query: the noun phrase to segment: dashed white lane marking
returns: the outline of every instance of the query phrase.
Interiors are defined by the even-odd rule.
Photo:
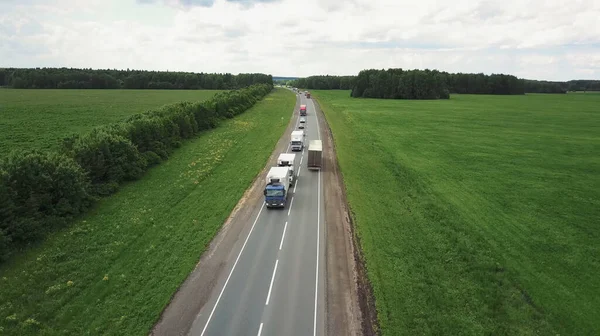
[[[282,248],[282,246],[284,241],[286,230],[288,223],[286,220],[285,224],[281,240],[279,248],[280,251]]]
[[[288,215],[289,217],[292,207],[294,198],[293,195],[290,203],[290,206],[288,211]]]
[[[220,293],[214,306],[202,331],[201,336],[203,336],[206,330],[223,293],[233,273],[242,253],[255,226],[261,213],[264,208],[264,203],[263,203],[249,232],[247,238],[246,238],[230,272]]]
[[[257,336],[260,336],[262,331],[263,325],[263,323],[261,323],[259,329]]]
[[[276,260],[276,261],[272,277],[270,285],[268,294],[265,305],[268,305],[270,300],[272,288],[278,265],[278,260]]]

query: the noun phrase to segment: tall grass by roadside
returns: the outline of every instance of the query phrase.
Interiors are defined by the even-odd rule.
[[[220,126],[186,142],[163,163],[153,168],[140,180],[123,186],[116,194],[99,201],[92,211],[81,217],[69,227],[53,233],[41,244],[0,267],[0,334],[5,335],[147,335],[174,292],[193,269],[201,255],[256,175],[262,168],[287,125],[295,104],[295,96],[287,90],[278,89],[245,113],[223,122]]]
[[[353,217],[365,257],[369,280],[373,287],[382,335],[556,335],[600,335],[600,258],[600,193],[600,132],[600,95],[531,95],[506,97],[465,95],[453,95],[449,101],[398,101],[350,98],[347,91],[313,91],[324,111],[332,131]]]

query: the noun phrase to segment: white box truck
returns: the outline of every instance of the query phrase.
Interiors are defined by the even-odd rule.
[[[300,130],[296,130],[298,131],[293,131],[291,134],[291,138],[290,142],[292,151],[302,151],[304,147],[304,131]]]
[[[277,165],[280,166],[293,166],[295,159],[296,154],[292,153],[281,153],[278,158],[277,161]]]
[[[278,158],[277,163],[278,167],[290,167],[291,171],[289,172],[290,176],[290,185],[294,184],[296,180],[296,176],[294,166],[296,154],[292,153],[281,153]]]

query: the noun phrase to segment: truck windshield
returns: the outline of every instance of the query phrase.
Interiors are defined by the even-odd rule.
[[[292,141],[292,145],[301,145],[301,141]]]
[[[266,196],[269,197],[280,197],[284,196],[284,191],[281,189],[267,189],[266,192]]]

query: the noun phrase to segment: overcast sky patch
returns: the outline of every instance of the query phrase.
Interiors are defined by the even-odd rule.
[[[302,76],[317,74],[355,74],[366,68],[426,68],[454,72],[508,73],[527,78],[557,80],[580,78],[600,79],[599,61],[600,57],[600,1],[585,0],[568,3],[556,0],[458,0],[443,2],[432,0],[405,1],[397,0],[139,0],[132,1],[112,0],[0,0],[0,67],[72,66],[77,67],[196,71],[201,72],[261,72],[275,75]]]

